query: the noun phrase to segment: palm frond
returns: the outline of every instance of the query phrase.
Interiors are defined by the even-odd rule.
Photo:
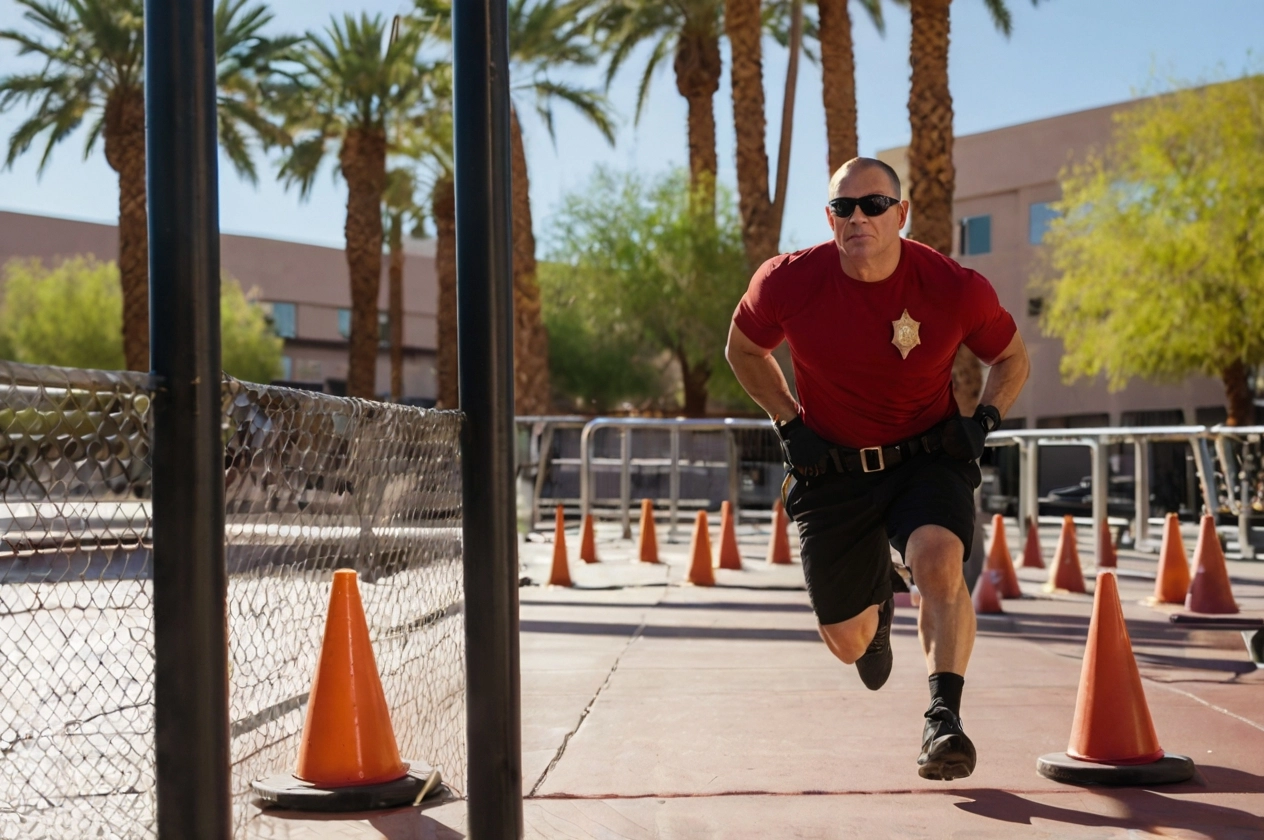
[[[1012,32],[1012,15],[1005,0],[984,0],[984,4],[997,30],[1008,38]]]

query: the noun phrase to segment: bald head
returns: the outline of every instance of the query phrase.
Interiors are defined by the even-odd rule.
[[[873,170],[880,171],[890,183],[891,196],[895,198],[901,198],[901,186],[899,178],[894,169],[886,163],[875,158],[856,157],[843,164],[832,176],[829,186],[829,198],[839,197],[839,187],[846,177],[853,172],[867,170]]]

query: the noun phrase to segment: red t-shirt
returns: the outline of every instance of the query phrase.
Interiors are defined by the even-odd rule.
[[[891,444],[917,435],[957,412],[951,386],[951,372],[958,345],[965,344],[987,364],[1007,347],[1017,329],[1011,315],[1001,307],[992,285],[981,275],[919,243],[903,239],[899,266],[889,278],[873,284],[857,280],[844,273],[833,240],[767,261],[756,272],[733,317],[737,328],[755,343],[771,350],[784,339],[789,343],[804,422],[825,439],[854,448]],[[892,339],[906,309],[920,340],[904,358]]]

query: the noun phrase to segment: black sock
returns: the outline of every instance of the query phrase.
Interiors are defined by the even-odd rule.
[[[939,672],[929,676],[929,685],[931,696],[931,710],[938,706],[949,708],[955,715],[960,716],[960,707],[961,697],[964,685],[964,676],[949,672]]]

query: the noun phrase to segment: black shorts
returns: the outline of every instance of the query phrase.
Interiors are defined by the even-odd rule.
[[[974,490],[982,481],[977,463],[958,460],[941,453],[921,455],[890,469],[872,473],[833,474],[796,482],[787,498],[787,511],[798,527],[805,580],[817,619],[822,624],[833,624],[852,618],[872,605],[882,603],[892,596],[890,547],[894,546],[903,556],[909,536],[922,525],[940,525],[957,535],[964,547],[963,560],[970,555],[975,519]]]

